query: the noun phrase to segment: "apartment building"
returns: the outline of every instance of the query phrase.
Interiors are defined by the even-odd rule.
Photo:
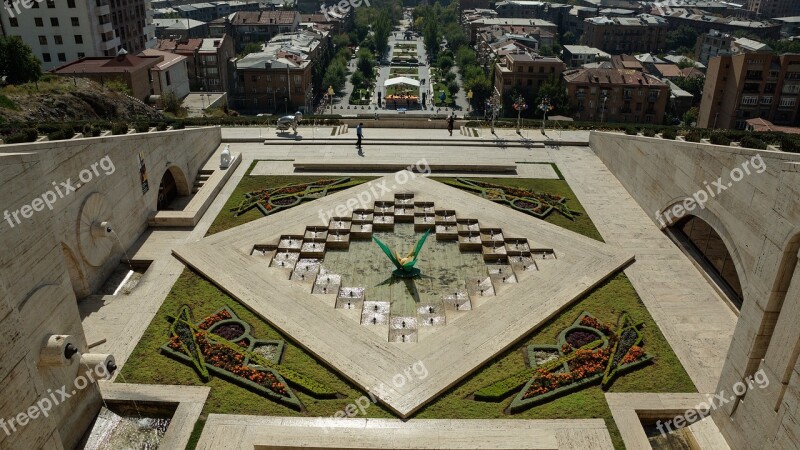
[[[201,38],[209,36],[209,28],[207,23],[192,19],[178,18],[155,18],[153,21],[155,28],[156,37],[159,39],[169,38],[174,39]]]
[[[120,45],[130,53],[138,53],[146,49],[154,47],[156,43],[155,28],[152,22],[153,16],[150,0],[93,0],[97,2],[109,2],[111,17],[115,32],[120,39]]]
[[[724,55],[716,57],[709,62],[699,113],[698,126],[706,128],[722,128],[745,129],[747,120],[753,118],[762,118],[781,126],[797,126],[800,122],[798,114],[798,97],[800,93],[800,55],[796,54],[775,55],[771,53],[742,53],[734,55]]]
[[[566,84],[571,107],[575,111],[572,116],[575,120],[594,121],[662,124],[669,99],[669,86],[654,76],[640,72],[623,69],[578,69],[565,72],[563,78]]]
[[[47,0],[40,3],[34,1],[32,9],[22,9],[0,14],[0,19],[5,35],[18,36],[32,49],[34,55],[42,61],[42,70],[48,70],[73,60],[85,57],[104,56],[114,56],[121,47],[121,40],[115,33],[111,15],[111,7],[107,0],[81,2],[74,0],[61,1]]]
[[[787,16],[792,12],[792,8],[796,6],[796,0],[749,0],[747,3],[747,8],[763,17],[768,18],[783,17]]]
[[[473,44],[477,42],[477,36],[480,30],[485,28],[500,27],[514,34],[525,34],[526,32],[537,28],[555,35],[558,31],[557,27],[554,23],[539,19],[522,19],[508,18],[486,17],[478,17],[465,22],[465,27],[470,39]]]
[[[187,64],[189,83],[192,91],[219,92],[227,92],[229,88],[229,62],[235,55],[233,40],[230,36],[224,35],[218,38],[188,39],[166,39],[158,41],[157,50],[178,54],[187,58]]]
[[[495,9],[499,18],[519,18],[523,19],[534,18],[545,20],[556,24],[561,30],[565,30],[565,25],[573,5],[540,1],[522,0],[506,0],[495,3]]]
[[[592,63],[598,60],[610,60],[611,55],[597,48],[580,45],[563,45],[562,58],[569,68],[576,68],[588,63]]]
[[[738,32],[751,34],[764,39],[779,39],[782,24],[766,20],[759,20],[745,17],[713,15],[700,9],[658,7],[651,8],[651,13],[665,19],[673,30],[684,25],[694,29],[699,35],[713,30],[717,30],[725,33],[734,34]]]
[[[229,97],[234,107],[238,110],[253,113],[267,112],[272,113],[292,113],[308,104],[313,86],[313,68],[315,60],[310,56],[318,51],[320,42],[315,39],[310,41],[296,35],[294,36],[276,36],[273,42],[264,45],[261,52],[249,54],[235,62],[235,72],[232,89]]]
[[[583,44],[590,47],[595,47],[612,54],[658,52],[664,48],[666,36],[669,31],[669,26],[663,18],[647,14],[640,14],[634,17],[594,17],[585,19],[585,29],[582,38]]]
[[[162,96],[169,92],[174,94],[179,99],[183,99],[190,91],[190,85],[188,77],[187,57],[154,49],[146,49],[138,56],[162,56],[162,61],[151,68],[151,94]]]
[[[267,42],[280,33],[287,33],[296,31],[300,22],[300,14],[296,11],[263,11],[253,12],[245,11],[243,12],[237,12],[230,21],[230,34],[232,35],[237,51],[241,51],[248,43],[255,43],[262,44]]]
[[[495,87],[504,97],[511,91],[515,89],[520,92],[528,92],[532,94],[537,92],[542,83],[550,79],[559,79],[566,68],[565,64],[557,57],[544,57],[535,53],[523,51],[506,53],[495,65]]]

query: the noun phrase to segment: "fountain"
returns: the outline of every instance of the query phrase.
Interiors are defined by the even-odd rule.
[[[420,270],[414,267],[417,261],[418,256],[421,249],[430,232],[429,228],[423,235],[412,250],[403,258],[397,251],[393,254],[389,248],[375,236],[373,234],[372,238],[389,258],[396,268],[392,273],[394,277],[403,278],[412,278],[420,275]]]

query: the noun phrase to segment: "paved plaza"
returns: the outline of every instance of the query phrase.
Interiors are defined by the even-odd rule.
[[[498,130],[496,136],[483,129],[478,137],[449,136],[441,129],[416,130],[367,128],[363,157],[355,152],[353,131],[332,136],[332,127],[301,127],[296,138],[281,138],[268,128],[223,128],[223,144],[242,160],[193,229],[152,228],[128,251],[130,259],[154,261],[136,290],[122,302],[111,296],[93,296],[80,304],[88,342],[102,342],[95,350],[114,354],[119,365],[123,366],[183,268],[183,262],[198,270],[357,384],[367,389],[421,359],[427,362],[433,375],[423,382],[385,391],[379,399],[402,417],[410,414],[521,336],[537,326],[616,269],[622,267],[701,394],[714,392],[737,318],[697,270],[666,237],[588,147],[588,132],[547,130],[544,137],[539,130]],[[304,226],[319,224],[318,211],[346,201],[359,187],[333,194],[316,201],[204,239],[206,231],[254,160],[254,170],[261,175],[285,175],[294,173],[293,163],[323,160],[345,165],[358,173],[358,166],[441,164],[515,164],[520,172],[509,177],[555,178],[551,164],[555,163],[605,240],[603,244],[475,197],[471,197],[424,178],[406,186],[394,186],[384,197],[408,191],[423,199],[449,205],[461,217],[474,217],[515,237],[526,238],[532,246],[554,248],[560,258],[533,275],[540,292],[532,301],[514,293],[525,288],[525,279],[499,293],[495,310],[475,310],[409,346],[385,341],[385,337],[355,325],[347,311],[334,310],[319,296],[300,292],[289,280],[273,276],[265,266],[253,264],[249,253],[253,245],[274,242],[288,230],[301,231]],[[601,421],[540,421],[474,422],[462,436],[467,439],[487,427],[511,427],[503,433],[504,439],[520,439],[518,448],[589,448],[612,448]],[[213,416],[208,421],[199,448],[246,448],[265,432],[283,427],[328,427],[323,419],[285,421],[278,418]],[[337,425],[331,439],[355,438],[350,428],[376,427],[396,430],[413,441],[436,423],[420,420],[382,422],[369,419],[361,425]],[[265,289],[284,293],[276,298],[308,305],[302,308],[282,308],[278,302],[264,302],[257,293]],[[692,430],[708,442],[718,442],[715,426],[707,421]],[[582,275],[569,285],[557,282],[556,267]],[[380,446],[382,437],[359,433],[364,445]],[[680,394],[661,394],[663,399],[680,403]],[[642,439],[641,433],[623,432],[625,439]],[[530,432],[540,435],[540,443],[530,444]],[[251,426],[261,430],[240,439]],[[448,351],[451,342],[458,342],[459,352]],[[375,170],[362,173],[383,176],[388,172]],[[569,439],[558,430],[569,425]],[[418,443],[414,448],[434,448]],[[457,420],[447,426],[460,427]],[[333,175],[347,172],[318,172]]]

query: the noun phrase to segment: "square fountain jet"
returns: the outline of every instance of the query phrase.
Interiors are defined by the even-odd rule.
[[[489,273],[474,280],[447,302],[447,292],[441,293],[443,316],[458,315],[456,322],[425,327],[417,342],[405,342],[402,329],[391,333],[401,341],[389,342],[391,308],[388,302],[360,297],[347,308],[347,291],[340,287],[335,304],[322,302],[313,293],[320,269],[319,261],[299,256],[308,226],[328,226],[328,232],[350,230],[350,243],[372,239],[374,204],[347,217],[352,222],[325,219],[320,224],[320,211],[340,210],[372,185],[395,186],[393,173],[383,178],[350,188],[173,249],[174,255],[301,345],[354,383],[377,394],[380,402],[404,419],[579,298],[633,261],[632,254],[458,189],[421,177],[383,193],[373,200],[394,206],[395,223],[407,220],[413,231],[413,216],[421,212],[418,203],[423,202],[453,211],[456,219],[454,230],[459,235],[473,233],[480,239],[480,251],[471,253],[488,262],[501,259],[513,269],[516,283],[502,284],[502,289],[495,291]],[[432,376],[411,380],[399,387],[386,382],[398,373],[421,362]],[[255,245],[277,244],[277,251],[271,263],[251,255]],[[374,258],[386,258],[376,246],[374,256],[354,262],[355,269],[367,271]],[[423,281],[433,252],[423,249],[419,257]],[[412,310],[402,316],[416,316],[415,330],[420,330],[419,319],[427,317]],[[353,319],[351,308],[360,307],[362,324]],[[347,275],[341,272],[340,286],[348,286]],[[459,246],[459,240],[442,244]],[[350,250],[325,248],[325,252]],[[450,302],[459,305],[457,312]]]

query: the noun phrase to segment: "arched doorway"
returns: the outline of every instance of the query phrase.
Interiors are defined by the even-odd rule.
[[[80,266],[71,249],[62,241],[61,246],[64,257],[67,270],[75,296],[79,300],[91,294],[91,290],[88,282]]]
[[[161,179],[159,186],[157,204],[157,210],[171,210],[174,202],[180,196],[186,196],[190,193],[187,181],[185,176],[181,169],[176,166],[170,166],[165,172]]]
[[[709,223],[697,216],[687,216],[670,227],[670,231],[673,237],[704,270],[716,285],[720,288],[737,310],[740,310],[744,299],[742,286],[735,262],[728,248],[720,235]]]

